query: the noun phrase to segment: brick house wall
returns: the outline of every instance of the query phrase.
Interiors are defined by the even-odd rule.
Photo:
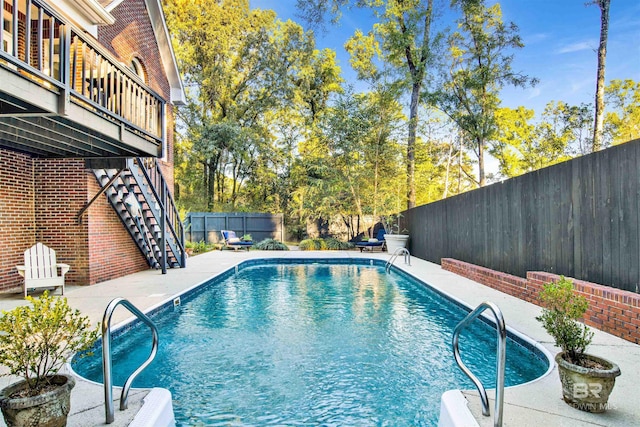
[[[0,258],[0,291],[20,291],[23,282],[15,267],[23,263],[23,252],[37,242],[41,242],[55,250],[59,262],[70,264],[71,268],[66,277],[66,284],[85,285],[95,283],[150,268],[114,210],[105,197],[98,198],[82,218],[82,223],[78,222],[77,215],[85,205],[100,189],[95,177],[84,168],[84,161],[80,159],[34,159],[27,155],[0,149],[0,239],[5,255]]]
[[[2,256],[0,256],[0,291],[21,286],[22,282],[15,266],[23,264],[23,251],[35,243],[34,192],[33,177],[34,173],[31,158],[27,155],[11,151],[0,149],[0,245],[2,245]]]
[[[23,252],[38,241],[56,250],[58,261],[69,264],[71,268],[66,277],[68,284],[84,285],[96,283],[147,269],[149,265],[105,196],[100,196],[83,216],[81,223],[77,221],[77,213],[101,190],[92,172],[86,169],[82,159],[37,159],[21,153],[0,149],[0,242],[3,246],[3,255],[0,259],[0,292],[20,290],[23,282],[14,266],[23,264]],[[170,100],[170,89],[144,0],[129,0],[122,3],[111,12],[116,19],[116,24],[98,28],[98,40],[121,61],[128,65],[134,56],[143,64],[148,79],[146,83],[166,100]],[[166,104],[166,162],[160,162],[167,183],[173,190],[173,108]]]
[[[43,243],[56,251],[58,262],[67,263],[72,267],[65,277],[67,284],[84,285],[89,283],[88,270],[87,228],[85,223],[79,224],[76,218],[79,212],[87,202],[86,173],[84,169],[84,161],[80,159],[33,159],[35,195],[34,219],[36,224],[35,241]]]
[[[640,344],[640,294],[571,278],[575,290],[589,301],[589,306],[584,318],[584,323],[634,343]],[[537,305],[541,305],[538,295],[545,283],[556,282],[561,276],[545,272],[527,272],[527,277],[523,278],[450,258],[442,258],[441,263],[442,268],[490,287]]]

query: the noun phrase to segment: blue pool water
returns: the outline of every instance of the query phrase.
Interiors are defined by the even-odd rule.
[[[452,331],[468,312],[426,286],[403,274],[386,274],[381,266],[358,265],[300,264],[250,266],[223,280],[214,280],[182,299],[181,307],[167,309],[152,317],[159,327],[160,347],[155,362],[134,382],[134,387],[163,387],[171,390],[177,425],[182,426],[266,426],[270,425],[383,426],[436,426],[441,393],[454,388],[470,389],[474,387],[455,364],[451,348]],[[462,358],[489,388],[495,386],[495,330],[478,320],[460,338]],[[114,337],[114,383],[121,386],[127,377],[150,353],[149,329],[141,325]],[[548,362],[529,348],[509,339],[507,345],[506,386],[520,384],[541,376],[548,369]],[[94,357],[74,360],[73,367],[80,375],[102,383],[100,348]]]

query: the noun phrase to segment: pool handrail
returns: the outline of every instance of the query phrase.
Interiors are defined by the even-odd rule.
[[[410,260],[411,256],[409,250],[404,247],[400,247],[395,249],[390,258],[386,263],[385,266],[385,270],[388,274],[390,271],[391,267],[396,259],[397,259],[398,255],[403,254],[404,256],[404,263],[409,266],[411,266]]]
[[[489,301],[485,301],[480,304],[459,323],[456,327],[453,334],[452,343],[454,355],[456,362],[460,368],[472,381],[478,390],[481,399],[482,407],[482,412],[484,416],[490,416],[489,404],[486,390],[482,383],[467,367],[463,362],[460,356],[459,349],[459,336],[462,330],[485,311],[488,309],[492,311],[495,318],[497,335],[498,335],[497,348],[496,375],[496,387],[494,417],[494,427],[502,427],[504,392],[504,378],[506,355],[506,326],[503,314],[497,305]]]
[[[135,379],[153,360],[157,354],[158,346],[158,331],[156,326],[149,317],[124,298],[119,297],[114,299],[110,302],[105,310],[102,324],[103,368],[104,389],[105,397],[105,408],[106,424],[111,424],[114,420],[113,389],[112,381],[111,346],[111,339],[110,326],[112,315],[117,306],[122,305],[143,322],[149,326],[152,332],[153,339],[151,352],[146,361],[142,364],[128,377],[123,386],[120,399],[120,410],[127,410],[128,402],[128,394],[132,384]]]

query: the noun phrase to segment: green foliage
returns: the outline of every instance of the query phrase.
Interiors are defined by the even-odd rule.
[[[590,142],[581,139],[581,135],[587,135],[591,134],[589,127],[592,121],[592,113],[588,106],[570,106],[562,102],[549,102],[546,107],[539,122],[533,124],[534,111],[520,107],[516,109],[504,108],[497,109],[495,117],[497,129],[490,153],[500,161],[500,172],[503,176],[512,177],[558,163],[569,159],[573,151],[581,151],[590,147]]]
[[[506,85],[525,87],[530,84],[535,84],[536,80],[512,70],[513,55],[507,52],[524,46],[518,34],[518,28],[512,23],[505,25],[499,3],[487,7],[485,1],[471,0],[456,0],[452,3],[460,8],[462,16],[458,21],[458,30],[449,36],[449,64],[441,69],[442,82],[436,90],[428,95],[429,103],[441,109],[458,125],[465,135],[465,143],[476,154],[478,161],[478,185],[484,186],[486,177],[484,161],[487,145],[493,138],[496,132],[495,113],[500,103],[499,92]]]
[[[302,240],[299,245],[299,250],[346,250],[351,249],[355,246],[349,242],[344,242],[334,238],[315,238]]]
[[[606,114],[605,121],[605,130],[614,145],[640,138],[640,82],[636,82],[630,79],[624,80],[612,80],[609,85],[605,89],[605,97],[607,101],[607,107],[611,110]]]
[[[577,321],[583,317],[588,307],[588,302],[585,297],[574,292],[573,285],[571,281],[561,277],[559,281],[545,284],[540,294],[540,298],[544,306],[543,313],[535,319],[541,322],[545,330],[554,338],[556,346],[562,349],[570,363],[580,364],[587,346],[592,342],[593,334],[587,326]]]
[[[433,37],[431,27],[434,14],[434,0],[419,1],[347,0],[298,0],[297,5],[303,17],[312,24],[322,25],[326,14],[330,14],[334,23],[340,18],[340,10],[345,7],[354,7],[368,8],[377,19],[372,29],[365,34],[358,29],[354,35],[344,46],[351,55],[351,63],[360,78],[375,84],[380,83],[396,91],[397,100],[404,94],[409,99],[405,162],[407,167],[405,177],[407,190],[405,194],[408,207],[413,207],[416,201],[415,180],[415,147],[422,87],[427,79],[429,67],[433,61],[433,45],[437,37]]]
[[[259,211],[286,212],[291,191],[291,154],[301,136],[308,132],[306,126],[322,114],[331,93],[341,90],[340,68],[336,64],[335,51],[316,49],[313,34],[292,21],[280,22],[272,10],[251,9],[248,0],[174,0],[165,3],[168,24],[171,29],[176,56],[184,75],[189,103],[179,110],[175,153],[177,200],[184,208],[194,211]]]
[[[340,240],[333,238],[326,238],[325,241],[326,246],[328,250],[347,250],[352,249],[354,248],[354,244],[350,242],[344,242]]]
[[[246,234],[241,237],[242,242],[243,241],[252,241],[252,237],[251,234]]]
[[[326,250],[327,248],[325,240],[320,238],[314,238],[302,240],[299,244],[299,249],[304,251],[309,250]]]
[[[300,159],[295,169],[299,182],[293,199],[297,215],[304,220],[309,219],[330,218],[339,214],[347,224],[352,217],[376,219],[379,214],[389,212],[405,198],[401,149],[397,139],[402,116],[401,107],[388,92],[378,91],[365,94],[346,93],[337,97],[334,103],[317,122],[316,133],[313,138],[299,145]],[[352,231],[352,237],[360,233],[362,228],[346,224]],[[374,223],[363,223],[364,228],[371,228]]]
[[[288,251],[289,249],[287,245],[275,239],[269,238],[254,245],[253,249],[259,250],[282,251]]]
[[[217,245],[213,244],[208,244],[201,240],[202,241],[196,242],[186,241],[185,243],[185,247],[189,249],[192,249],[193,253],[194,254],[198,254],[208,252],[217,248]]]
[[[98,336],[98,327],[92,329],[88,317],[82,316],[80,312],[69,307],[66,298],[54,298],[46,290],[40,298],[27,297],[30,305],[17,307],[9,311],[3,311],[3,315],[0,319],[0,363],[9,369],[9,374],[20,376],[27,381],[31,396],[36,395],[48,384],[48,377],[57,373],[73,353],[87,350],[94,344]]]

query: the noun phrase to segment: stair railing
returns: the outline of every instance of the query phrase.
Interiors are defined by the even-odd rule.
[[[135,161],[137,163],[145,178],[150,184],[150,188],[155,198],[159,202],[161,212],[160,225],[162,235],[162,239],[163,263],[162,267],[163,273],[166,273],[166,245],[165,234],[168,227],[178,247],[180,254],[174,254],[183,268],[186,264],[185,241],[184,227],[181,221],[177,208],[159,165],[155,158],[136,158]]]
[[[111,319],[115,309],[121,304],[148,326],[152,332],[152,348],[149,357],[128,377],[123,386],[120,399],[120,410],[127,410],[128,402],[128,394],[134,380],[154,359],[158,349],[158,331],[156,325],[152,322],[150,318],[143,313],[127,300],[119,297],[114,299],[108,304],[103,317],[102,328],[103,370],[106,424],[111,424],[114,420],[113,390],[112,379],[111,338],[110,327]]]
[[[504,392],[504,378],[506,355],[506,326],[502,312],[497,305],[491,302],[485,301],[465,317],[456,327],[453,334],[452,344],[455,361],[463,372],[469,377],[476,387],[480,395],[482,406],[482,412],[484,416],[490,416],[489,403],[486,390],[482,383],[468,368],[463,362],[460,356],[459,349],[459,336],[462,330],[477,318],[487,309],[491,310],[495,318],[497,335],[498,335],[497,349],[496,374],[496,388],[494,418],[494,427],[502,427]]]

